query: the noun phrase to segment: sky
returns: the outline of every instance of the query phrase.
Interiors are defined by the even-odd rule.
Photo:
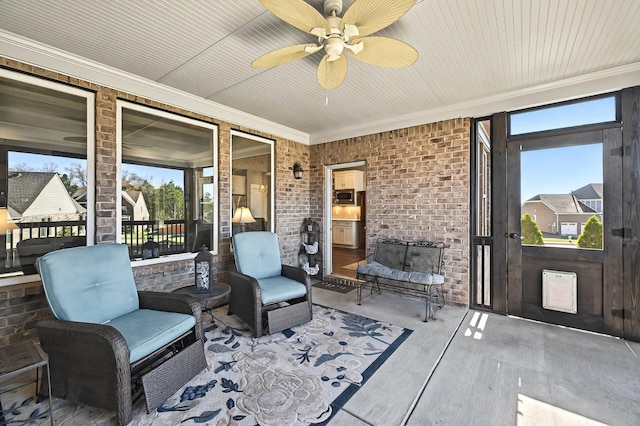
[[[586,145],[521,152],[521,201],[525,201],[538,194],[567,194],[584,186],[591,183],[603,183],[603,144]],[[512,134],[518,134],[615,120],[615,97],[597,99],[587,102],[579,103],[515,114],[511,116],[511,126]]]
[[[35,171],[39,171],[52,163],[56,163],[58,174],[64,174],[66,168],[74,165],[81,164],[86,168],[86,161],[80,159],[27,153],[13,152],[9,152],[9,168],[11,169],[17,165],[23,163]],[[183,187],[183,173],[179,170],[159,168],[138,165],[124,164],[123,169],[130,173],[134,173],[148,180],[156,187],[173,180],[176,186]]]

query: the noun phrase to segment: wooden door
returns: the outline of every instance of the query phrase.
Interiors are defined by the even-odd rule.
[[[506,142],[507,228],[505,233],[507,261],[507,313],[543,321],[592,331],[622,335],[622,322],[613,308],[622,302],[622,237],[619,233],[622,223],[622,157],[620,153],[622,134],[619,124],[574,131],[564,131],[533,138],[515,138]],[[577,172],[576,167],[601,168],[601,180],[583,184],[602,184],[602,211],[589,207],[590,200],[579,198],[577,188],[561,193],[545,194],[539,193],[521,194],[529,183],[524,179],[535,181],[555,171],[557,159],[562,159],[563,172],[568,178]],[[580,232],[592,216],[601,222],[602,239],[599,247],[582,249],[583,243],[577,244],[577,235],[565,235],[574,228],[565,225],[576,222],[576,232]],[[573,273],[578,279],[574,288],[546,279],[550,277],[569,278]],[[525,167],[537,167],[538,175]],[[539,242],[535,236],[539,231]]]
[[[624,223],[620,233],[625,241],[623,249],[624,279],[623,299],[613,307],[614,315],[623,321],[623,334],[626,339],[640,341],[640,87],[623,90],[622,99],[623,139],[624,143],[623,156],[623,189]]]

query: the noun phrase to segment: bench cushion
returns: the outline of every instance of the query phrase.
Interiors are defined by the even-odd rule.
[[[444,283],[444,276],[438,274],[419,272],[410,272],[393,269],[374,261],[357,267],[357,272],[361,274],[389,279],[398,281],[402,281],[425,285],[440,284]]]
[[[307,292],[306,286],[299,282],[283,276],[276,276],[278,277],[265,278],[257,280],[261,290],[262,303],[265,305],[281,302],[296,298],[305,296]]]
[[[135,362],[172,342],[190,330],[195,326],[195,318],[191,315],[173,312],[139,309],[105,323],[115,328],[122,334],[130,351],[130,363]]]

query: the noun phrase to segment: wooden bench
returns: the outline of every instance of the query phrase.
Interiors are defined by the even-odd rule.
[[[371,295],[375,287],[381,293],[379,284],[414,290],[424,294],[426,301],[424,322],[433,317],[432,301],[436,302],[441,309],[445,305],[444,292],[444,277],[441,273],[443,262],[443,252],[446,245],[442,242],[418,241],[413,242],[382,238],[377,241],[375,252],[366,259],[367,263],[357,265],[356,277],[359,281],[357,291],[358,305],[362,304],[362,288],[371,284]]]

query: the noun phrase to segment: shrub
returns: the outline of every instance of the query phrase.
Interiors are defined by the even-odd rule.
[[[521,219],[521,224],[522,244],[535,245],[544,245],[543,236],[541,231],[538,225],[533,219],[530,214],[524,214]]]
[[[577,247],[583,248],[602,249],[602,224],[598,218],[599,217],[595,216],[590,217],[577,240]]]

